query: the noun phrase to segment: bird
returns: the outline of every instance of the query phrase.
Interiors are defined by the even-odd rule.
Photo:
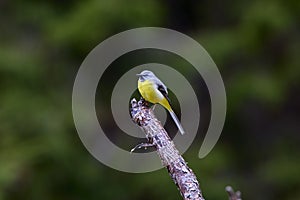
[[[175,113],[171,107],[170,102],[170,100],[168,96],[168,90],[164,83],[151,71],[147,70],[145,70],[140,73],[135,75],[139,76],[138,81],[138,89],[142,97],[147,101],[154,104],[158,104],[162,105],[165,109],[167,109],[176,125],[182,136],[185,132],[178,118]]]

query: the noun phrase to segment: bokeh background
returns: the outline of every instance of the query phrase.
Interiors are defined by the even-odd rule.
[[[227,119],[221,137],[213,151],[205,158],[200,160],[197,156],[209,120],[209,95],[201,101],[203,120],[200,124],[199,135],[184,156],[197,176],[206,199],[228,199],[224,189],[226,185],[231,185],[242,192],[244,199],[280,199],[295,200],[300,198],[300,68],[299,64],[300,34],[299,20],[300,0],[256,0],[252,1],[240,0],[221,1],[217,0],[205,1],[190,0],[184,1],[133,0],[127,1],[118,0],[102,1],[95,0],[79,1],[74,0],[62,1],[15,1],[1,0],[0,6],[0,199],[44,200],[115,199],[181,199],[180,195],[165,169],[145,174],[128,174],[111,169],[103,165],[91,156],[84,147],[78,136],[73,123],[71,105],[72,85],[79,66],[90,50],[109,36],[128,29],[145,26],[158,26],[170,28],[180,31],[194,38],[205,47],[218,66],[224,80],[228,99]],[[130,149],[136,141],[119,143],[124,148]],[[107,121],[106,125],[111,123],[111,130],[114,130],[113,122]],[[202,83],[199,91],[206,90]],[[113,139],[117,141],[118,136],[116,132]],[[182,67],[187,73],[190,69]]]

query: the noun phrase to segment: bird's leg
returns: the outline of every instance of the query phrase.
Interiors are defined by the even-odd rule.
[[[150,107],[149,102],[147,101],[142,97],[141,96],[139,103],[140,101],[141,105],[143,105],[147,107]]]

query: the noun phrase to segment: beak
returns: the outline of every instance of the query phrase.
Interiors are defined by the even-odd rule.
[[[141,74],[136,74],[136,76],[141,77],[143,75]]]

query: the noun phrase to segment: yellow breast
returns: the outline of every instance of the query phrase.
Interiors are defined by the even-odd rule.
[[[160,102],[164,97],[159,93],[158,92],[154,83],[148,80],[146,80],[142,82],[140,81],[138,81],[138,89],[140,93],[145,100],[150,102],[153,103],[160,103]]]

